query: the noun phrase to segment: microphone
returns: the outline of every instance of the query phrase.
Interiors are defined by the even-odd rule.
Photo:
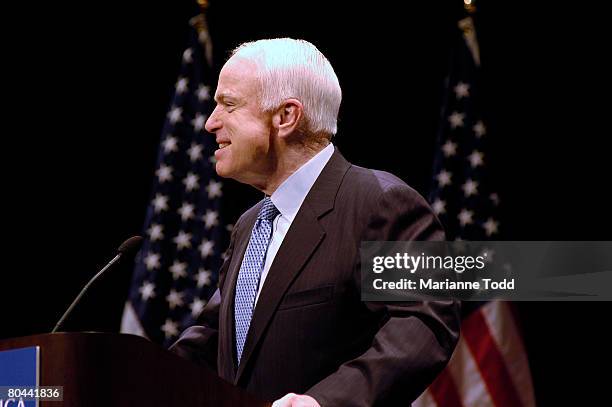
[[[72,311],[89,288],[103,273],[113,265],[124,255],[136,251],[141,245],[143,238],[140,236],[133,236],[122,243],[118,249],[115,257],[103,268],[88,282],[75,299],[57,323],[51,333],[55,333],[61,327],[65,320]]]

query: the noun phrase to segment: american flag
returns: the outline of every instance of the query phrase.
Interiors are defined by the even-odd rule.
[[[211,63],[211,46],[204,15],[192,18],[189,45],[182,55],[182,63],[173,98],[163,129],[153,190],[145,221],[143,246],[137,257],[130,293],[124,310],[121,332],[139,334],[166,346],[172,343],[183,329],[193,324],[217,286],[216,271],[220,268],[224,251],[229,241],[230,226],[223,223],[220,211],[223,192],[223,184],[214,170],[214,152],[216,145],[213,137],[205,132],[204,125],[213,107],[211,81],[213,77]]]
[[[491,137],[483,120],[477,81],[480,67],[479,49],[472,17],[466,17],[458,23],[462,36],[457,35],[457,43],[453,50],[450,73],[446,83],[446,98],[443,104],[438,140],[439,146],[434,163],[434,176],[430,199],[433,208],[444,225],[449,240],[457,239],[479,241],[499,238],[500,227],[499,216],[500,199],[493,187],[490,168]],[[512,304],[506,302],[494,301],[485,303],[464,303],[461,338],[448,366],[417,401],[414,405],[420,407],[443,406],[457,407],[464,406],[536,406],[528,361]]]

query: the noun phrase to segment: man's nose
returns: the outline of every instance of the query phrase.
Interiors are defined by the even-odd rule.
[[[213,111],[207,120],[205,124],[205,129],[210,133],[215,133],[221,126],[221,122],[217,119],[218,113],[218,105]]]

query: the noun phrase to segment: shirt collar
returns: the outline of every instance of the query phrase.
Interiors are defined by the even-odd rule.
[[[272,201],[281,214],[291,222],[292,222],[311,188],[334,152],[334,145],[330,143],[296,171],[287,178],[276,190],[271,196]]]

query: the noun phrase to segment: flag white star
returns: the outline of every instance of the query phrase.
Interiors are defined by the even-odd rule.
[[[231,233],[233,231],[234,225],[232,224],[227,224],[226,226],[226,230]]]
[[[168,197],[164,195],[158,194],[157,193],[152,203],[154,207],[155,212],[157,213],[168,209]]]
[[[197,97],[200,102],[202,102],[206,101],[210,99],[210,87],[200,84],[196,92]]]
[[[214,155],[211,155],[209,158],[209,162],[214,165],[215,163],[216,165],[216,159]]]
[[[172,275],[173,280],[177,280],[182,277],[186,277],[187,276],[186,269],[187,265],[186,263],[175,260],[169,270]]]
[[[147,270],[152,270],[156,269],[160,267],[160,255],[155,253],[150,252],[144,259],[144,263]]]
[[[490,236],[497,233],[498,231],[499,223],[495,221],[491,218],[490,218],[482,225],[485,230],[487,236]]]
[[[469,90],[470,86],[468,84],[461,82],[460,82],[455,86],[454,90],[456,94],[457,99],[460,99],[464,97],[468,97],[469,95]]]
[[[446,170],[442,170],[436,177],[438,181],[440,187],[443,187],[451,184],[451,180],[452,174]]]
[[[473,130],[478,138],[482,138],[481,137],[486,134],[486,129],[483,122],[481,121],[479,121],[473,126]]]
[[[445,201],[442,200],[438,198],[434,203],[433,201],[432,207],[436,215],[444,214],[446,212],[445,205],[446,205]]]
[[[193,278],[196,280],[198,289],[208,285],[209,285],[211,281],[211,277],[212,273],[206,269],[200,268],[197,273]]]
[[[491,193],[489,197],[495,206],[497,206],[499,203],[499,199],[498,194],[494,193]]]
[[[203,310],[206,304],[206,301],[204,301],[196,297],[190,305],[191,313],[193,318],[197,318]]]
[[[168,135],[162,143],[163,148],[165,153],[168,154],[168,153],[177,151],[178,147],[177,146],[178,142],[177,138],[171,135]]]
[[[168,113],[168,117],[170,121],[172,124],[176,124],[178,122],[182,121],[182,108],[174,106],[173,105],[171,109]]]
[[[465,184],[463,184],[462,188],[466,197],[468,197],[477,193],[478,182],[468,179]]]
[[[177,82],[175,86],[176,92],[179,94],[181,94],[187,91],[188,89],[188,82],[189,82],[188,78],[182,77],[180,77]]]
[[[453,141],[448,140],[442,147],[443,152],[446,157],[448,157],[452,156],[456,154],[457,144],[452,142]]]
[[[477,167],[483,164],[483,160],[484,154],[476,150],[475,150],[468,156],[468,160],[470,161],[472,167]]]
[[[192,143],[190,148],[187,151],[191,161],[194,162],[202,158],[202,153],[203,149],[202,145],[196,143]]]
[[[457,112],[453,112],[448,118],[452,128],[463,127],[464,123],[465,114]]]
[[[160,183],[163,183],[167,181],[171,181],[173,178],[172,174],[173,168],[162,163],[155,173]]]
[[[205,258],[209,256],[214,253],[213,252],[214,242],[206,239],[204,239],[201,244],[198,248],[202,257]]]
[[[462,209],[460,213],[458,214],[458,218],[462,227],[472,223],[473,222],[472,218],[473,214],[473,212],[466,209]]]
[[[166,319],[165,323],[164,323],[160,329],[164,332],[166,340],[167,339],[174,337],[178,335],[178,324],[170,319]]]
[[[174,308],[183,306],[183,293],[181,292],[177,292],[176,290],[172,289],[171,288],[170,292],[166,298],[169,304],[170,309],[174,309]]]
[[[481,248],[478,253],[478,256],[482,256],[485,260],[486,263],[488,256],[488,251],[491,249],[487,246],[486,246],[482,248]]]
[[[150,297],[151,298],[155,297],[155,285],[151,282],[143,282],[143,286],[139,287],[139,292],[143,301],[147,301]]]
[[[183,203],[183,205],[179,208],[177,212],[179,213],[183,222],[184,222],[192,218],[193,218],[194,206],[194,205],[187,203]]]
[[[163,226],[159,224],[153,223],[152,222],[151,226],[147,231],[150,237],[150,240],[154,242],[155,241],[160,240],[164,238],[163,231]]]
[[[207,118],[208,117],[197,112],[195,117],[191,122],[191,123],[196,133],[201,131],[203,128]]]
[[[218,224],[218,212],[217,212],[213,210],[207,210],[206,214],[203,216],[203,220],[205,223],[205,228],[208,229]]]
[[[195,189],[199,188],[199,178],[197,175],[190,172],[183,180],[183,184],[184,184],[188,192],[190,192]]]
[[[183,231],[179,231],[179,233],[173,240],[177,247],[177,250],[181,250],[185,248],[190,248],[191,246],[191,234],[187,233]]]
[[[183,61],[186,63],[191,63],[193,60],[193,50],[190,48],[188,48],[184,51],[183,56]]]
[[[207,190],[209,199],[212,199],[216,197],[221,197],[222,195],[221,186],[222,188],[222,183],[211,180],[207,186],[206,189]]]

